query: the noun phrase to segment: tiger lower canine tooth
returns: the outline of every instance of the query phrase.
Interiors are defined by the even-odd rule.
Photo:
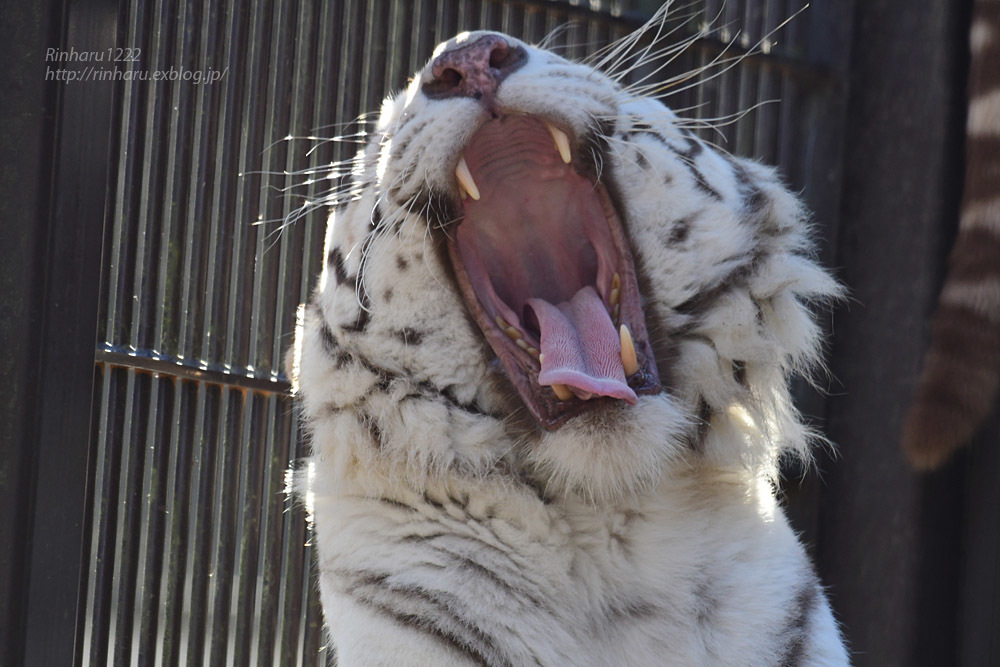
[[[562,384],[552,384],[552,389],[556,396],[560,401],[566,401],[570,399],[573,395],[570,389],[566,385]]]
[[[620,327],[621,357],[625,376],[629,377],[637,372],[638,368],[637,358],[632,337],[628,328],[624,323]]]
[[[460,191],[468,194],[474,200],[480,200],[480,193],[474,181],[468,166],[463,155],[460,159],[456,167],[456,177],[458,181]]]
[[[572,158],[568,137],[564,132],[546,121],[546,126],[552,136],[557,149],[564,163],[569,164]]]

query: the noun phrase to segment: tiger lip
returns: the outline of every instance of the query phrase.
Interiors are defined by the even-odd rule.
[[[466,305],[534,419],[545,428],[554,431],[575,415],[621,399],[634,404],[637,395],[660,393],[659,378],[647,330],[629,243],[607,190],[599,180],[586,179],[574,169],[571,136],[545,119],[521,116],[509,121],[489,121],[477,132],[456,163],[455,178],[465,215],[447,241],[448,251]],[[624,383],[600,377],[587,379],[602,388],[594,391],[549,380],[544,385],[539,382],[545,360],[540,333],[542,325],[535,307],[556,303],[564,314],[572,304],[593,310],[598,300],[607,311],[592,328],[593,319],[571,320],[580,338],[588,338],[593,327],[605,335],[601,361],[608,361],[607,338],[613,336]],[[510,199],[531,199],[531,191],[536,191],[541,207],[519,218],[508,208]],[[545,300],[537,292],[539,284],[555,281],[565,287]],[[470,252],[470,245],[486,246],[487,252]],[[570,192],[565,202],[549,192]],[[524,188],[512,186],[508,180],[529,182]],[[542,145],[544,134],[548,135],[547,147]],[[515,164],[528,173],[520,175]]]

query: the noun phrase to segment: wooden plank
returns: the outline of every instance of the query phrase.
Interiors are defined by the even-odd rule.
[[[965,466],[966,482],[962,545],[962,578],[960,590],[959,632],[960,642],[960,666],[975,667],[1000,664],[1000,410],[998,410],[970,448],[956,464]]]
[[[36,333],[41,353],[38,382],[30,394],[38,427],[33,447],[34,470],[30,541],[27,546],[30,569],[27,579],[28,601],[24,620],[25,634],[24,665],[74,665],[79,586],[83,578],[82,555],[91,429],[91,397],[94,379],[94,351],[97,326],[105,206],[109,174],[109,141],[113,120],[113,81],[78,81],[60,84],[59,131],[53,167],[54,191],[44,263],[37,268],[46,281],[42,297],[42,327]],[[60,48],[84,52],[103,51],[116,45],[118,3],[108,0],[79,0],[68,3],[66,33]],[[89,66],[87,62],[62,62],[63,69],[80,71]]]
[[[943,665],[955,661],[955,589],[958,567],[957,542],[948,541],[961,514],[961,476],[951,469],[925,481],[907,468],[898,449],[899,432],[924,349],[927,318],[937,293],[960,192],[964,64],[965,6],[947,0],[868,0],[855,6],[842,225],[838,235],[837,264],[853,298],[835,315],[832,371],[839,383],[828,402],[829,434],[839,447],[840,459],[826,471],[821,514],[820,571],[859,665]]]
[[[54,140],[53,108],[57,83],[45,81],[45,48],[51,46],[60,13],[54,3],[20,3],[3,8],[4,39],[0,41],[0,90],[5,91],[0,110],[0,211],[0,331],[0,376],[4,381],[4,396],[0,404],[0,546],[0,616],[0,665],[23,665],[23,623],[27,589],[25,585],[29,564],[24,546],[28,541],[33,443],[36,429],[31,391],[37,384],[39,358],[38,331],[41,325],[44,254],[44,223],[48,219],[51,152]]]

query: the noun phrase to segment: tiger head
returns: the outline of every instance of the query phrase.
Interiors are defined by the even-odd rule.
[[[516,472],[552,493],[572,491],[606,499],[655,482],[675,461],[771,469],[781,451],[807,452],[808,435],[790,401],[789,376],[816,363],[821,335],[807,304],[837,295],[839,286],[814,262],[804,209],[771,169],[710,147],[661,101],[639,95],[609,74],[497,33],[471,31],[442,44],[404,92],[385,101],[374,138],[355,158],[351,184],[333,214],[326,241],[326,265],[313,306],[306,315],[295,373],[318,455],[407,470],[409,474]]]

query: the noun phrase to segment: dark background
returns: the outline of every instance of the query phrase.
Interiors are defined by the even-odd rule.
[[[437,42],[468,26],[501,29],[536,41],[560,24],[575,22],[555,43],[573,58],[636,27],[658,2],[605,2],[599,12],[558,2],[418,1],[196,3],[186,0],[139,3],[82,0],[4,5],[0,11],[0,374],[6,387],[0,407],[0,666],[96,664],[324,664],[305,513],[284,498],[284,471],[303,453],[280,357],[318,268],[324,220],[318,213],[283,232],[252,221],[281,219],[299,204],[276,191],[306,178],[281,174],[348,158],[356,146],[313,141],[273,143],[288,134],[348,135],[364,125],[343,125],[404,83]],[[820,0],[736,68],[666,101],[706,119],[754,109],[712,137],[730,150],[779,164],[815,212],[825,261],[849,287],[852,298],[828,317],[831,380],[825,395],[801,389],[800,404],[838,448],[836,457],[820,452],[817,471],[788,470],[785,504],[812,553],[858,665],[1000,665],[1000,425],[995,416],[977,443],[936,474],[913,474],[898,453],[898,434],[927,340],[927,324],[956,224],[961,186],[969,5],[949,0]],[[46,81],[46,48],[94,52],[116,47],[141,47],[139,69],[229,67],[218,84]],[[686,10],[730,28],[693,46],[677,68],[709,63],[735,37],[730,53],[742,54],[801,5],[783,0],[703,1]],[[303,191],[315,199],[325,185]]]

